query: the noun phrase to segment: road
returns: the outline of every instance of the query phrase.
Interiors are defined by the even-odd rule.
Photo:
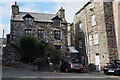
[[[46,72],[34,71],[30,71],[22,69],[12,68],[8,67],[4,67],[2,70],[2,76],[3,80],[14,80],[14,78],[18,79],[19,77],[19,80],[21,79],[22,80],[26,79],[31,80],[29,79],[36,80],[120,80],[120,76],[105,75],[102,73],[97,72],[89,73],[68,73],[54,72]]]

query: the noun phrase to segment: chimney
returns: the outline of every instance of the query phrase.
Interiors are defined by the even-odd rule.
[[[58,16],[64,20],[65,20],[65,11],[62,6],[57,13]]]
[[[16,1],[14,5],[12,5],[12,13],[14,14],[18,14],[19,12],[19,8],[17,4],[17,3]]]

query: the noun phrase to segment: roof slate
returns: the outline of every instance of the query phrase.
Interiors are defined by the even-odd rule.
[[[23,17],[27,14],[30,14],[33,18],[34,16],[34,21],[48,22],[53,22],[52,19],[53,18],[57,15],[55,14],[49,14],[39,13],[25,12],[20,12],[14,16],[12,14],[11,19],[11,20],[22,21],[23,21]]]

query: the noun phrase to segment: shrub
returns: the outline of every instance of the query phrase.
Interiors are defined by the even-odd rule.
[[[49,43],[48,46],[47,54],[51,55],[50,56],[50,62],[54,63],[52,64],[54,65],[59,64],[60,60],[60,56],[61,52],[58,50],[54,49],[52,44]]]
[[[89,69],[88,67],[89,71],[94,71],[95,70],[95,66],[94,63],[91,63],[87,66],[89,66]]]
[[[44,44],[38,40],[38,39],[33,36],[23,36],[20,38],[19,45],[20,43],[21,52],[21,56],[20,60],[25,63],[33,63],[36,58],[40,57],[40,56],[44,51]]]

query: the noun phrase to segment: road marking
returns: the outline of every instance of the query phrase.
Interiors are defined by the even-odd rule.
[[[55,73],[62,74],[73,74],[71,73],[67,73],[55,72],[41,72],[44,73],[50,73],[57,74]]]
[[[28,70],[17,68],[12,67],[2,66],[2,68],[7,68],[20,70],[26,71],[30,71]]]

